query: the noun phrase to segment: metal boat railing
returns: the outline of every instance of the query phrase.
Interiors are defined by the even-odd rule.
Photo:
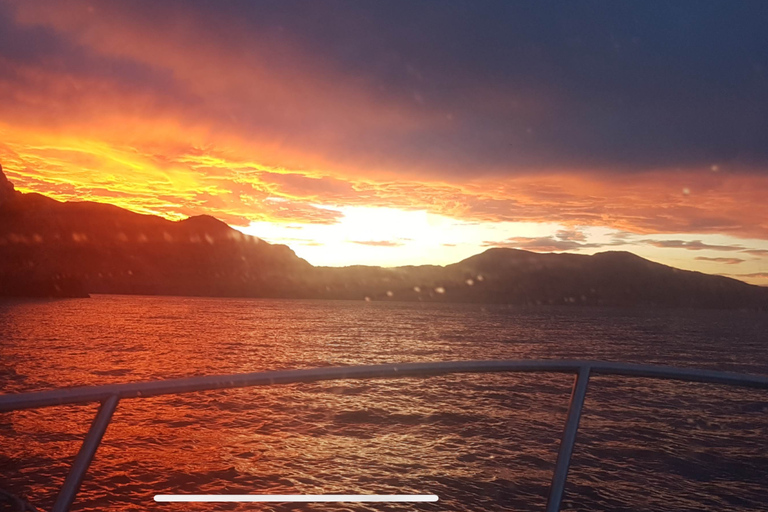
[[[566,360],[498,360],[494,361],[472,361],[417,363],[337,367],[261,372],[231,375],[207,376],[144,382],[60,389],[38,392],[0,395],[0,412],[77,403],[100,402],[100,407],[60,491],[53,507],[52,512],[64,512],[68,511],[120,400],[210,390],[323,381],[327,380],[423,377],[458,373],[527,372],[576,374],[563,435],[561,439],[546,508],[546,512],[555,512],[560,510],[569,467],[590,376],[595,375],[617,375],[726,385],[762,389],[768,389],[768,377],[724,372],[596,361]]]

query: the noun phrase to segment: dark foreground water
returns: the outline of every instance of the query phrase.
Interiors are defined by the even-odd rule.
[[[345,381],[223,391],[121,401],[73,510],[490,510],[543,510],[573,378],[562,375],[489,375],[485,374],[382,381]],[[10,392],[198,375],[349,364],[478,359],[584,358],[649,363],[768,374],[768,316],[738,312],[636,311],[609,309],[526,309],[495,306],[99,296],[89,300],[0,303],[0,389]],[[768,393],[707,385],[596,376],[591,381],[563,508],[588,511],[710,510],[725,511],[768,510]],[[0,485],[44,508],[50,506],[95,411],[95,406],[68,406],[0,414]],[[337,493],[438,494],[439,503],[388,505],[194,505],[153,503],[153,495],[162,493],[313,494]]]

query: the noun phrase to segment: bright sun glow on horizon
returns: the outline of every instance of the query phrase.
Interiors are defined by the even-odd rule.
[[[359,264],[390,266],[434,264],[441,265],[453,263],[474,254],[489,241],[503,239],[506,233],[515,233],[521,236],[537,237],[559,227],[554,224],[495,222],[469,222],[421,210],[410,211],[391,208],[365,207],[341,207],[332,209],[342,214],[336,224],[312,224],[255,222],[240,231],[259,237],[269,242],[289,245],[301,257],[316,265],[327,266],[343,266]]]
[[[681,268],[712,273],[722,273],[722,248],[736,248],[745,243],[758,251],[768,250],[768,243],[758,240],[742,240],[722,235],[698,235],[674,234],[646,236],[626,234],[608,228],[582,226],[575,228],[555,223],[466,221],[421,210],[405,210],[375,207],[322,207],[339,214],[337,223],[329,224],[254,222],[240,231],[271,242],[288,245],[301,257],[316,266],[378,265],[388,267],[406,265],[444,265],[454,263],[492,247],[506,246],[543,252],[573,252],[588,254],[610,250],[628,250],[648,259]],[[760,271],[762,261],[748,253],[741,253],[735,249],[729,252],[735,259],[743,259],[743,269]],[[676,248],[682,255],[670,254],[668,244],[677,244],[695,244],[687,249]],[[697,241],[704,245],[698,249]]]

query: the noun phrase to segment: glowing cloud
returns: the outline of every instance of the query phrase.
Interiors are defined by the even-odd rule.
[[[490,4],[468,11],[449,3],[436,18],[432,9],[413,4],[408,15],[426,28],[415,32],[399,21],[401,14],[385,5],[344,9],[331,16],[324,8],[303,4],[309,12],[297,17],[295,4],[105,3],[65,2],[0,2],[0,162],[20,191],[44,193],[60,200],[92,200],[175,219],[206,213],[271,241],[288,243],[311,262],[324,265],[450,263],[491,246],[588,253],[607,248],[627,250],[677,266],[716,272],[738,263],[753,283],[762,278],[768,253],[768,152],[762,139],[768,88],[754,86],[755,63],[765,56],[748,52],[731,37],[720,38],[729,65],[688,53],[708,46],[713,34],[690,29],[690,44],[679,46],[678,35],[639,15],[630,21],[610,8],[599,14],[604,24],[587,19],[572,20],[580,31],[603,26],[635,27],[646,36],[623,46],[646,55],[653,74],[628,65],[644,59],[617,59],[616,47],[589,46],[578,53],[522,8],[500,13]],[[733,6],[742,24],[738,38],[760,37],[764,28]],[[725,69],[732,81],[690,83],[690,76],[722,76]],[[607,64],[585,73],[584,55]],[[693,74],[667,64],[681,61],[697,68]],[[724,250],[745,258],[719,258]]]

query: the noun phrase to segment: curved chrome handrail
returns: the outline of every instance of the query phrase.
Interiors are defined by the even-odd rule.
[[[52,512],[66,512],[71,505],[119,401],[125,399],[230,388],[313,382],[328,380],[422,377],[458,373],[525,372],[576,374],[563,435],[561,440],[546,509],[547,512],[559,511],[590,375],[618,375],[728,385],[768,390],[768,377],[727,372],[584,360],[498,360],[493,361],[467,361],[393,364],[286,370],[227,375],[204,376],[156,381],[97,386],[67,388],[49,391],[0,395],[0,412],[59,405],[100,401],[101,406],[81,447],[54,504]]]

